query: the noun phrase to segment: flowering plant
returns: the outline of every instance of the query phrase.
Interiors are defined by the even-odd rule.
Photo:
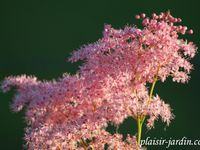
[[[120,150],[137,149],[143,149],[140,145],[142,127],[145,121],[148,129],[154,128],[154,121],[160,118],[168,125],[174,116],[169,105],[164,102],[157,94],[154,94],[154,88],[157,81],[164,82],[167,77],[171,77],[174,82],[186,83],[189,79],[189,74],[192,68],[192,64],[188,61],[195,56],[197,48],[193,43],[180,38],[179,34],[192,34],[193,30],[188,30],[186,26],[176,25],[182,19],[173,17],[169,11],[158,15],[154,13],[150,19],[144,14],[136,15],[136,19],[141,19],[143,27],[141,30],[135,26],[126,26],[122,29],[114,29],[110,25],[106,25],[103,33],[103,37],[96,42],[82,47],[78,51],[74,51],[68,61],[75,62],[80,60],[84,61],[79,70],[75,75],[65,74],[57,80],[47,81],[39,81],[35,76],[12,76],[8,77],[2,82],[1,87],[3,92],[8,92],[12,86],[16,87],[16,94],[13,100],[12,107],[13,111],[20,111],[24,106],[26,110],[25,116],[27,121],[25,132],[26,149],[34,150],[47,149],[56,150],[70,150],[81,149],[85,150],[92,149],[116,149]],[[138,127],[138,131],[135,137],[128,135],[125,140],[119,133],[111,134],[105,130],[109,122],[118,125],[130,116],[136,120]]]

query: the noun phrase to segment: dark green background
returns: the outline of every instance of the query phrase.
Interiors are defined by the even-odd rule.
[[[200,30],[200,19],[199,15],[200,5],[199,0],[108,0],[72,0],[58,1],[42,0],[38,1],[34,0],[4,0],[0,2],[0,80],[9,75],[29,74],[34,74],[40,79],[50,79],[59,77],[65,72],[74,72],[78,69],[77,64],[72,64],[65,62],[71,51],[78,48],[83,44],[92,43],[102,36],[103,27],[105,23],[111,24],[116,28],[122,27],[127,24],[138,24],[134,18],[135,14],[143,12],[149,14],[162,11],[171,10],[172,14],[182,18],[184,24],[194,29],[195,34],[192,36],[187,36],[188,40],[192,40],[199,46]],[[152,130],[147,132],[144,127],[143,138],[148,136],[160,138],[163,137],[179,139],[185,136],[191,139],[200,139],[200,95],[199,87],[200,83],[200,60],[198,54],[193,61],[195,68],[191,75],[191,79],[189,83],[184,85],[172,83],[169,79],[165,84],[157,84],[156,91],[166,102],[170,103],[176,118],[164,131],[165,125],[160,122],[156,122],[156,127]],[[23,112],[16,114],[11,112],[9,108],[9,104],[13,95],[13,91],[6,94],[0,93],[0,150],[18,150],[22,149],[23,138],[23,129],[25,125],[23,116]],[[120,133],[133,132],[136,128],[135,124],[130,124],[133,122],[130,118],[124,125],[120,127]],[[193,147],[189,146],[182,147],[170,147],[169,150],[196,149],[200,150],[200,146]],[[158,150],[166,148],[159,146],[148,148]]]

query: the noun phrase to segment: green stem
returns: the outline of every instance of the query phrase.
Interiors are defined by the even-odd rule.
[[[143,115],[137,119],[138,132],[137,135],[138,133],[137,140],[138,145],[140,145],[141,137],[143,123],[145,119],[145,115]],[[149,96],[148,105],[150,103],[152,98],[154,89],[157,81],[157,75],[156,75],[152,84]]]
[[[158,74],[160,67],[158,67],[156,77],[155,75],[154,80],[152,84],[149,96],[148,103],[149,104],[152,98],[154,89],[157,81],[158,79]]]
[[[81,145],[83,146],[84,150],[87,150],[87,145],[83,139],[81,139]]]
[[[136,134],[138,134],[137,137],[137,142],[140,147],[141,135],[142,131],[142,127],[145,119],[145,115],[141,115],[143,116],[139,116],[137,120],[138,133]],[[148,101],[147,102],[149,106],[150,103],[152,98],[156,83],[158,79],[158,74],[160,67],[159,65],[157,71],[155,78],[154,76],[154,80],[151,87]]]
[[[139,146],[140,144],[141,138],[142,128],[143,124],[143,120],[139,118],[138,117],[137,123],[138,131],[137,135],[138,133],[137,138],[137,142]]]

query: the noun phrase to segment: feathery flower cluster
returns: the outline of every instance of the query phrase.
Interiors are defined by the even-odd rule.
[[[171,16],[170,12],[165,12],[158,15],[154,14],[149,19],[145,14],[137,15],[136,19],[142,19],[143,28],[139,29],[134,26],[127,26],[123,29],[113,29],[110,25],[106,25],[103,33],[103,37],[96,42],[82,47],[78,51],[74,51],[69,61],[74,62],[81,60],[85,61],[75,75],[64,74],[61,79],[50,81],[38,81],[36,77],[23,75],[22,76],[8,77],[2,83],[1,88],[3,92],[7,92],[12,86],[16,87],[16,94],[13,100],[12,109],[19,112],[25,105],[26,113],[27,126],[24,138],[27,142],[26,148],[32,150],[49,149],[53,150],[98,149],[104,149],[105,145],[108,145],[108,149],[129,150],[127,149],[140,149],[139,142],[135,136],[128,136],[124,141],[120,134],[111,134],[106,131],[107,123],[112,122],[117,125],[123,122],[124,119],[131,115],[141,126],[147,116],[147,126],[150,130],[154,125],[154,121],[160,117],[168,126],[173,117],[170,106],[160,99],[159,95],[153,95],[154,86],[158,80],[164,82],[167,77],[172,77],[172,81],[184,83],[189,80],[189,74],[192,68],[192,64],[188,61],[194,57],[197,49],[193,43],[180,38],[178,34],[192,34],[193,30],[187,30],[186,26],[175,25],[182,20]],[[147,87],[147,84],[152,84],[151,88]]]

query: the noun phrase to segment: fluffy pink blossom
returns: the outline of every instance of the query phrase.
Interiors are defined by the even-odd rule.
[[[80,60],[84,61],[76,75],[63,74],[63,77],[52,81],[38,81],[36,77],[23,75],[22,76],[8,77],[2,83],[1,88],[3,92],[7,92],[12,86],[16,87],[16,94],[13,100],[12,109],[19,112],[24,106],[26,109],[26,114],[27,126],[24,139],[27,141],[26,149],[35,150],[46,149],[57,150],[94,149],[104,149],[105,144],[108,144],[108,149],[126,150],[129,149],[141,149],[135,137],[128,136],[126,140],[122,140],[121,135],[117,134],[112,135],[106,131],[107,123],[112,122],[117,125],[122,123],[125,118],[131,116],[136,120],[147,118],[147,126],[150,130],[154,125],[154,121],[160,117],[168,126],[173,117],[170,106],[160,99],[159,95],[153,95],[153,90],[156,82],[160,80],[164,82],[167,77],[172,77],[172,81],[184,83],[189,80],[189,74],[193,66],[189,61],[194,57],[197,49],[193,43],[183,39],[179,38],[179,34],[192,34],[193,30],[188,30],[186,26],[175,25],[182,19],[173,17],[168,11],[159,15],[153,14],[151,18],[147,18],[145,14],[137,15],[135,19],[142,19],[143,28],[139,29],[134,26],[126,26],[122,29],[114,29],[110,25],[106,25],[103,33],[103,37],[96,42],[82,47],[78,51],[74,51],[69,59],[72,63]],[[152,84],[151,88],[147,87],[147,84]]]

